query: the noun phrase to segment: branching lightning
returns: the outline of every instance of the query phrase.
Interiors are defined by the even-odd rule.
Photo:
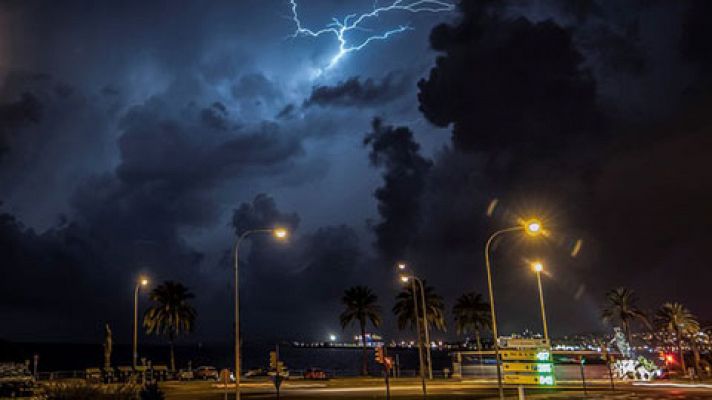
[[[448,12],[454,10],[455,6],[447,2],[436,0],[419,0],[408,2],[401,0],[395,0],[388,6],[375,6],[370,12],[362,14],[350,14],[342,19],[332,18],[333,22],[318,30],[314,30],[303,27],[298,14],[296,0],[290,0],[292,15],[292,19],[296,25],[296,29],[291,37],[305,36],[318,37],[325,34],[333,34],[339,44],[339,50],[331,59],[326,68],[333,68],[346,54],[360,50],[373,41],[386,40],[391,36],[412,29],[409,25],[401,25],[376,35],[369,36],[357,43],[348,43],[346,36],[352,30],[369,31],[362,26],[367,20],[377,18],[384,13],[394,11],[401,11],[413,13],[429,12],[434,13]]]

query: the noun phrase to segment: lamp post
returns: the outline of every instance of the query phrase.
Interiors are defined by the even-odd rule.
[[[418,311],[415,281],[413,278],[412,280],[407,276],[404,275],[400,277],[402,282],[406,283],[410,280],[411,284],[411,288],[413,295],[413,302],[415,317],[417,336],[418,349],[419,361],[419,368],[421,380],[423,395],[426,396],[427,394],[427,388],[425,378],[424,365],[424,361],[422,349],[421,331],[420,324],[420,320]],[[405,265],[400,263],[399,268],[404,269]]]
[[[137,365],[138,353],[137,349],[138,343],[138,295],[140,287],[148,285],[148,280],[145,278],[141,278],[136,284],[134,292],[134,309],[133,328],[132,365],[135,370]]]
[[[488,286],[488,290],[490,305],[492,330],[496,362],[496,367],[499,396],[500,400],[504,400],[504,395],[502,383],[502,376],[500,362],[498,336],[492,281],[490,258],[490,247],[495,238],[506,233],[519,231],[523,231],[532,236],[535,236],[541,233],[542,229],[541,223],[537,219],[532,219],[520,225],[499,230],[493,233],[486,242],[484,252]]]
[[[532,264],[532,268],[536,273],[539,295],[540,304],[543,326],[544,338],[548,343],[549,337],[548,332],[548,328],[546,316],[542,285],[541,278],[541,271],[543,271],[543,264],[537,261]]]
[[[422,280],[415,276],[416,275],[402,275],[401,278],[405,283],[410,279],[417,282],[420,287],[421,300],[423,311],[424,330],[425,336],[425,340],[427,344],[426,351],[426,362],[428,366],[428,373],[429,379],[433,379],[432,375],[431,356],[429,328],[427,320],[427,313],[425,297],[425,288]],[[398,265],[400,270],[405,270],[407,267],[407,265],[402,263]],[[413,292],[414,300],[416,295],[415,292],[415,286],[413,286]],[[417,305],[416,307],[416,317],[417,315]]]
[[[269,233],[278,239],[285,239],[287,236],[287,230],[280,228],[276,228],[274,229],[260,229],[248,230],[242,233],[236,240],[234,246],[234,275],[235,291],[234,295],[235,299],[235,357],[235,379],[236,383],[235,392],[235,399],[240,400],[240,330],[239,307],[239,247],[242,241],[247,237],[253,234],[260,233]]]

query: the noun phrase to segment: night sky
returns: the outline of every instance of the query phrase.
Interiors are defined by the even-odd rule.
[[[64,1],[0,0],[0,339],[31,341],[100,341],[108,321],[118,342],[130,340],[133,285],[143,273],[153,281],[180,280],[196,294],[197,328],[188,341],[229,342],[232,331],[231,242],[246,229],[283,225],[294,231],[287,244],[254,235],[241,250],[242,332],[248,340],[276,338],[326,340],[329,334],[346,335],[339,326],[340,296],[349,285],[367,284],[380,295],[387,337],[410,339],[412,332],[398,332],[390,310],[400,287],[393,266],[404,259],[446,299],[448,315],[455,297],[472,290],[486,293],[482,251],[488,234],[532,215],[541,215],[549,233],[542,241],[511,235],[495,244],[494,271],[498,315],[504,335],[527,328],[540,330],[535,279],[526,261],[543,258],[547,269],[544,286],[552,335],[604,331],[599,319],[604,292],[620,285],[634,289],[647,310],[667,301],[681,301],[703,321],[712,320],[709,291],[712,280],[712,30],[710,1],[630,0],[464,1],[449,12],[393,11],[371,19],[345,36],[352,44],[401,26],[409,28],[330,62],[339,51],[334,35],[297,35],[289,0],[169,1]],[[297,9],[302,27],[318,30],[336,18],[372,11],[372,0],[300,0]],[[453,327],[433,338],[456,338]],[[570,254],[579,239],[583,245],[575,257]]]

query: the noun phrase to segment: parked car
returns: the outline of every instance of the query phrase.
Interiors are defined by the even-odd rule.
[[[309,368],[304,371],[303,375],[304,379],[313,380],[325,380],[329,379],[328,373],[325,371],[321,369],[317,368]]]
[[[195,370],[194,375],[195,379],[209,380],[219,380],[219,372],[215,367],[211,366],[200,366]]]
[[[195,376],[193,371],[189,369],[182,369],[178,371],[177,375],[177,379],[182,381],[187,380],[192,380],[196,377]]]
[[[252,377],[265,376],[267,375],[266,371],[261,368],[255,368],[247,371],[244,375],[246,377]]]

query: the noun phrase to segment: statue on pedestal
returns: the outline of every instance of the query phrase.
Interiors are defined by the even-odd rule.
[[[111,356],[113,344],[112,336],[112,332],[110,328],[108,322],[105,326],[105,338],[103,348],[104,346],[104,367],[105,371],[109,371],[111,368]]]

